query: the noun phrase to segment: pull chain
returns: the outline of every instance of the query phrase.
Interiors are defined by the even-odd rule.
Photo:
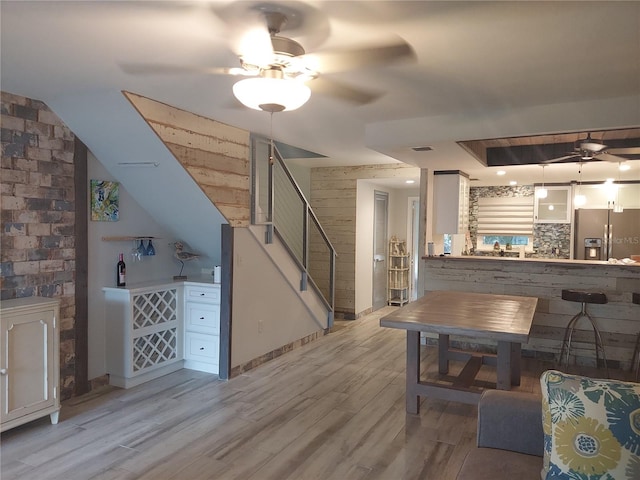
[[[274,149],[273,132],[273,111],[271,111],[270,114],[270,148],[269,161],[272,166],[273,164],[273,153]]]

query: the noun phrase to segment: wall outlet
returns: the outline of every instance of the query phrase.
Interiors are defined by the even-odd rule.
[[[258,320],[258,333],[262,333],[264,328],[264,325],[263,320]]]

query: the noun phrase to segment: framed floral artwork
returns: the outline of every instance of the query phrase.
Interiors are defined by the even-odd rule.
[[[117,182],[102,180],[95,180],[90,180],[91,204],[91,221],[98,221],[114,222],[119,220],[119,183]]]

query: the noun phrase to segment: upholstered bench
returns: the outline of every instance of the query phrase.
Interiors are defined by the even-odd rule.
[[[488,390],[481,397],[478,408],[477,448],[468,453],[457,480],[510,479],[549,479],[568,480],[578,478],[628,480],[640,480],[640,384],[606,379],[596,379],[549,370],[540,377],[542,396],[506,391]]]
[[[541,398],[539,395],[499,390],[485,390],[478,405],[477,447],[468,454],[458,475],[457,480],[485,480],[516,479],[520,480],[539,479],[543,463],[543,439]]]

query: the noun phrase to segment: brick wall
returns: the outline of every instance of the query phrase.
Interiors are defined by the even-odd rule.
[[[63,400],[73,395],[75,380],[75,258],[74,135],[54,113],[42,102],[2,92],[0,108],[1,141],[2,145],[1,170],[1,299],[35,296],[56,297],[61,301],[60,343],[61,367],[61,396]]]

